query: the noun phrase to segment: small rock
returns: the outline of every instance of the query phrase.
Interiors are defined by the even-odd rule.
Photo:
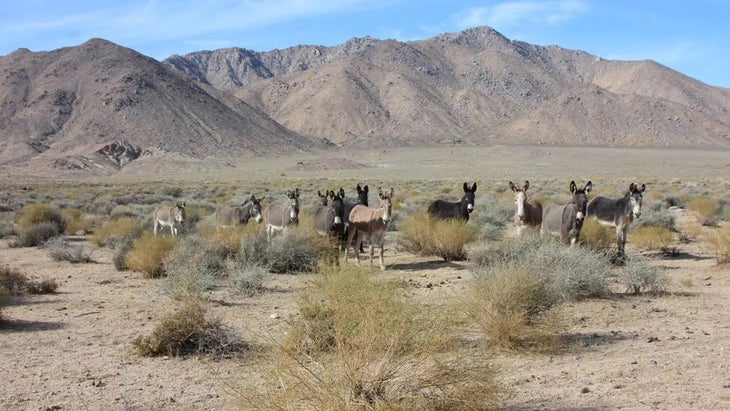
[[[585,387],[581,389],[581,393],[584,394],[591,392],[589,391],[591,390],[587,387]]]
[[[273,313],[275,314],[271,314],[270,317],[272,319],[277,319],[279,318],[279,314],[277,313]]]

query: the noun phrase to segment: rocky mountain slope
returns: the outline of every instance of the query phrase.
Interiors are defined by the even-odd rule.
[[[730,147],[730,89],[712,87],[651,61],[611,61],[583,52],[552,46],[543,47],[511,40],[484,26],[419,41],[405,42],[358,37],[334,47],[300,45],[282,50],[256,52],[240,48],[202,51],[158,61],[99,38],[80,45],[37,54],[22,48],[0,59],[0,166],[47,164],[57,169],[114,170],[137,163],[136,159],[170,154],[199,161],[211,158],[265,156],[330,149],[334,147],[379,147],[503,143],[618,146]]]
[[[580,51],[568,50],[555,46],[543,47],[510,40],[488,27],[479,27],[421,41],[405,42],[358,37],[336,47],[302,46],[260,53],[238,48],[197,52],[164,60],[198,81],[234,93],[244,101],[260,109],[285,126],[304,135],[324,137],[339,145],[417,144],[450,141],[649,146],[726,146],[730,144],[730,90],[709,86],[651,61],[626,62],[605,60]]]

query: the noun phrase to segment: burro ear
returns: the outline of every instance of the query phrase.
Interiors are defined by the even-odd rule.
[[[573,181],[571,181],[569,187],[571,193],[575,193],[577,191],[577,187],[575,182]]]
[[[469,189],[467,182],[464,182],[463,185],[463,191],[468,193]]]
[[[300,194],[300,192],[298,188],[296,188],[295,191],[295,197],[298,198],[299,198]]]
[[[634,183],[630,183],[629,190],[629,192],[633,193],[636,189],[636,187]]]
[[[389,197],[392,198],[394,195],[394,190],[391,186],[390,193]]]
[[[381,199],[385,198],[384,197],[384,194],[381,186],[380,188],[379,186],[378,190],[378,194]]]
[[[639,190],[639,192],[643,192],[642,193],[646,190],[646,185],[644,184],[642,184]]]
[[[517,187],[512,183],[514,182],[509,181],[509,187],[513,192],[517,192],[518,191]]]
[[[471,191],[474,192],[477,190],[477,184],[475,181],[472,186]]]
[[[339,195],[342,199],[343,198],[345,197],[345,192],[343,188],[341,187],[339,191]]]
[[[527,180],[526,179],[523,186],[523,190],[526,191],[529,187],[529,181]]]
[[[592,189],[592,182],[590,181],[588,181],[584,188],[584,192],[587,193],[589,193]]]

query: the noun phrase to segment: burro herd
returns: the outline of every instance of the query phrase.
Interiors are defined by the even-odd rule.
[[[623,197],[615,199],[598,196],[589,201],[588,196],[593,186],[591,180],[581,187],[572,180],[569,184],[570,200],[564,204],[550,204],[545,208],[538,200],[528,197],[527,191],[531,184],[526,180],[520,188],[511,181],[507,184],[514,195],[514,212],[513,221],[520,236],[526,231],[538,232],[545,236],[558,237],[561,242],[572,246],[578,243],[582,226],[586,218],[595,218],[602,225],[616,228],[618,257],[624,256],[627,233],[632,220],[641,216],[642,197],[647,185],[631,183]],[[319,191],[313,210],[313,230],[320,235],[338,239],[346,261],[352,251],[359,263],[364,239],[369,243],[370,264],[373,265],[374,247],[379,248],[379,268],[385,271],[384,254],[384,239],[393,215],[393,200],[395,192],[392,186],[388,191],[378,188],[379,201],[376,207],[370,207],[368,202],[369,186],[358,184],[355,188],[357,199],[353,201],[346,198],[344,189]],[[262,209],[261,201],[266,197],[257,198],[253,195],[239,206],[219,206],[214,215],[216,226],[225,227],[247,224],[251,219],[265,224],[268,241],[277,233],[299,224],[300,190],[296,188],[285,192],[282,199],[271,203]],[[431,219],[455,219],[467,222],[474,209],[477,185],[464,182],[463,187],[464,194],[459,201],[453,202],[437,199],[429,203],[425,211]],[[160,204],[153,212],[153,231],[156,236],[159,228],[169,227],[172,237],[177,235],[185,220],[185,202],[172,205]]]

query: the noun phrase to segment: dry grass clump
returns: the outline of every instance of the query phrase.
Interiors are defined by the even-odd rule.
[[[696,197],[689,201],[687,207],[690,211],[694,212],[703,223],[703,225],[709,225],[704,223],[710,220],[715,217],[719,208],[719,204],[717,200],[707,197]]]
[[[206,318],[206,311],[201,302],[195,299],[190,299],[181,303],[177,310],[162,319],[150,335],[137,337],[132,342],[132,351],[141,356],[178,356],[194,354],[204,354],[221,355],[240,354],[248,351],[248,344],[236,338],[230,330],[222,326],[219,320]]]
[[[478,279],[475,283],[466,299],[466,311],[486,337],[490,346],[508,350],[526,350],[540,352],[555,352],[561,345],[561,335],[568,326],[557,307],[561,298],[551,287],[550,281],[540,272],[535,271],[527,265],[509,264],[491,271],[490,275]]]
[[[19,230],[23,231],[42,223],[52,223],[56,225],[59,233],[64,231],[66,224],[61,212],[56,207],[45,204],[27,204],[20,210],[17,225]]]
[[[55,279],[50,278],[42,279],[40,283],[32,282],[28,285],[28,292],[32,294],[48,294],[55,293],[58,287],[58,284]]]
[[[50,257],[55,261],[67,261],[71,263],[89,263],[93,261],[91,252],[87,251],[85,247],[82,245],[71,246],[67,240],[63,238],[57,238],[46,242],[45,247]]]
[[[91,233],[95,222],[93,217],[89,215],[82,210],[77,208],[68,208],[62,210],[62,216],[66,224],[64,233],[68,235],[85,234]]]
[[[405,218],[401,223],[399,228],[398,247],[413,254],[442,257],[445,261],[466,260],[465,246],[469,243],[475,241],[478,235],[476,227],[463,221],[453,219],[447,220],[438,220],[421,213],[414,213]]]
[[[322,409],[337,410],[494,409],[500,404],[502,389],[495,379],[495,373],[483,351],[458,344],[460,319],[446,316],[442,306],[438,315],[401,298],[397,284],[380,281],[369,271],[348,265],[341,267],[330,266],[324,269],[322,277],[298,296],[300,316],[292,320],[288,338],[271,357],[277,367],[265,377],[267,381],[261,386],[248,386],[238,390],[242,407],[248,409]]]
[[[245,225],[241,225],[229,227],[217,227],[214,222],[204,221],[198,225],[198,236],[207,242],[222,245],[227,251],[228,255],[235,255],[239,250],[242,238],[248,235],[252,235],[257,231],[258,227],[255,222]]]
[[[635,228],[631,234],[631,243],[639,249],[644,251],[661,250],[667,249],[667,247],[673,242],[673,232],[666,228],[655,226],[642,226],[642,227]]]
[[[658,267],[651,264],[647,259],[637,256],[633,256],[626,261],[618,277],[620,283],[626,287],[627,291],[635,295],[641,295],[646,293],[655,294],[665,293],[668,288],[670,280],[666,273]]]
[[[597,250],[608,250],[617,242],[615,230],[601,225],[596,218],[587,218],[584,221],[580,234],[580,239],[581,243]]]
[[[125,239],[138,237],[145,231],[142,226],[135,218],[124,217],[107,221],[102,225],[94,229],[94,233],[89,240],[97,246],[108,246],[114,248],[120,243],[124,243]]]
[[[132,248],[127,255],[125,259],[125,265],[132,270],[142,272],[148,278],[156,278],[164,275],[164,261],[167,256],[175,247],[175,238],[166,236],[155,236],[150,233],[145,233],[133,243]]]
[[[715,230],[714,233],[707,237],[710,248],[715,255],[715,258],[718,264],[723,264],[730,263],[730,226],[725,226]]]

